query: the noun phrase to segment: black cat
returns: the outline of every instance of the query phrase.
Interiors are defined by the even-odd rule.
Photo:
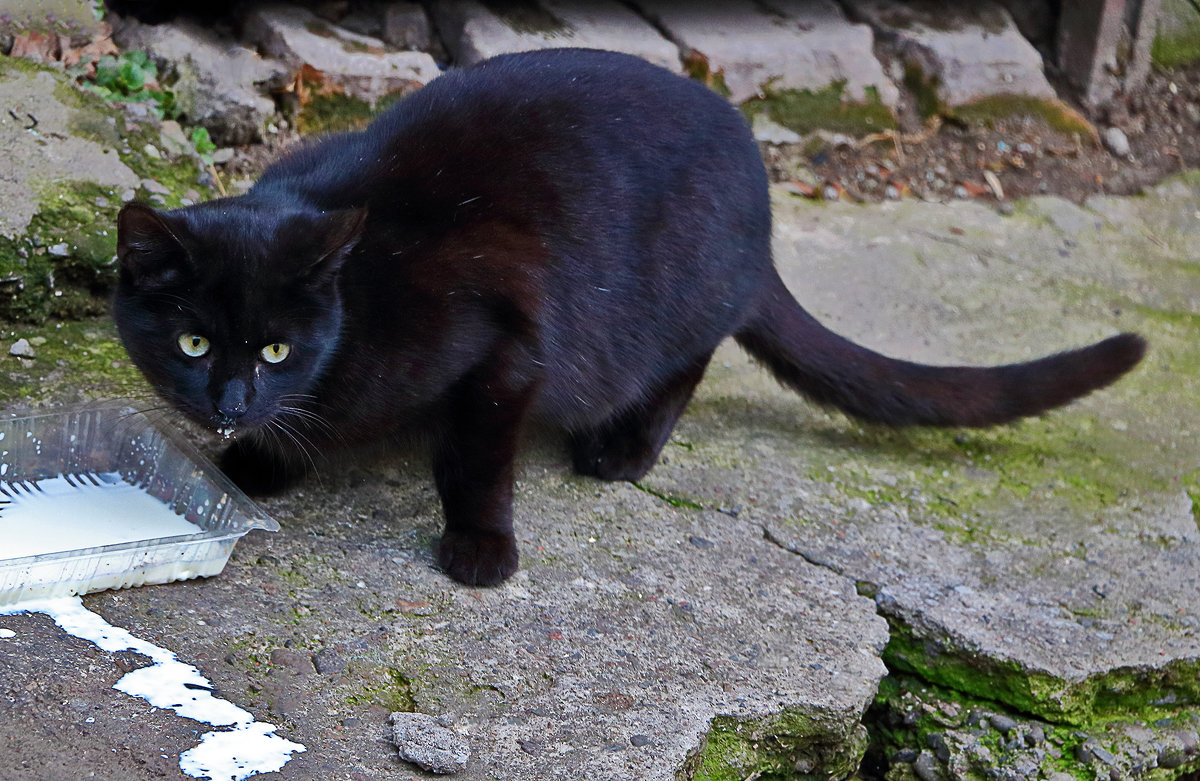
[[[632,57],[599,51],[559,50],[504,56],[441,77],[387,111],[363,132],[337,135],[287,154],[247,194],[164,212],[131,203],[119,216],[120,279],[113,311],[128,353],[158,392],[187,415],[234,438],[222,466],[249,491],[269,489],[303,473],[311,455],[416,429],[428,433],[446,524],[436,559],[456,581],[497,584],[516,571],[518,557],[511,525],[514,456],[522,426],[536,416],[567,430],[575,470],[607,480],[635,480],[650,470],[720,341],[730,335],[793,389],[862,419],[894,425],[985,426],[1043,412],[1113,382],[1142,358],[1143,339],[1129,334],[1036,361],[992,368],[932,367],[886,358],[826,330],[795,302],[772,267],[767,177],[742,115],[711,90]]]

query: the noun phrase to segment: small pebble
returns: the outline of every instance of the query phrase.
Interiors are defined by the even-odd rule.
[[[154,159],[161,159],[163,154],[153,145],[148,143],[143,148],[143,152],[148,156]]]
[[[998,731],[1006,735],[1017,728],[1017,723],[1011,718],[1002,714],[992,714],[988,717],[992,727]]]
[[[27,339],[21,338],[10,346],[9,355],[25,358],[36,358],[35,352]]]
[[[940,776],[936,762],[933,755],[926,751],[922,751],[914,763],[914,773],[923,781],[940,781]]]
[[[1112,127],[1108,127],[1102,133],[1102,139],[1105,145],[1115,156],[1122,157],[1126,157],[1130,152],[1130,145],[1126,135],[1120,128]]]
[[[640,747],[648,745],[652,742],[649,736],[642,734],[632,735],[630,739],[631,746]]]
[[[466,768],[470,754],[469,748],[458,734],[440,725],[434,717],[420,713],[395,712],[390,715],[393,728],[393,741],[397,747],[401,758],[431,772],[439,774],[452,774]]]
[[[70,255],[70,249],[67,243],[63,242],[58,244],[53,245],[47,248],[48,253],[53,256],[60,257],[64,257]]]

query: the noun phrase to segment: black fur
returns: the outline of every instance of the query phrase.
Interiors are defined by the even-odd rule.
[[[768,185],[757,147],[739,113],[707,88],[628,56],[579,49],[502,56],[468,69],[447,73],[385,113],[363,132],[335,136],[286,155],[245,195],[160,213],[135,204],[122,211],[119,235],[121,274],[114,313],[129,354],[161,394],[198,422],[239,432],[222,465],[250,489],[275,489],[303,471],[308,456],[418,428],[432,433],[434,476],[447,520],[437,559],[455,580],[496,584],[516,571],[517,555],[511,524],[513,462],[520,431],[535,415],[568,431],[575,469],[605,479],[637,479],[651,468],[719,342],[731,334],[791,387],[858,417],[890,424],[989,425],[1044,411],[1113,381],[1140,359],[1144,343],[1132,334],[1032,363],[995,368],[935,368],[889,359],[839,338],[811,318],[788,294],[771,264]],[[188,358],[176,343],[181,334],[200,334],[212,344],[205,356]],[[292,345],[286,361],[266,364],[258,351],[272,342]]]

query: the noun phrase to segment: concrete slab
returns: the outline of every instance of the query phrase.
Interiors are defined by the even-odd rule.
[[[419,51],[393,51],[381,40],[351,32],[325,21],[306,9],[289,5],[276,4],[253,8],[245,19],[245,35],[259,45],[270,56],[277,57],[296,69],[306,64],[322,72],[333,82],[343,87],[348,94],[372,102],[389,93],[414,89],[427,83],[441,73],[431,54]]]
[[[98,184],[116,189],[138,188],[140,178],[123,163],[115,150],[96,140],[75,134],[80,118],[80,112],[73,102],[59,99],[60,82],[51,73],[20,69],[10,60],[0,71],[0,101],[10,109],[0,115],[0,155],[5,161],[0,178],[0,236],[11,239],[22,235],[38,211],[48,185],[59,180],[85,178]],[[117,131],[109,130],[115,139]]]
[[[256,51],[228,40],[194,22],[184,21],[154,25],[143,24],[133,18],[123,19],[117,18],[113,37],[124,49],[145,51],[158,63],[164,76],[172,75],[171,88],[186,123],[206,127],[215,143],[222,145],[241,145],[264,140],[265,126],[275,117],[275,102],[266,95],[272,86],[279,88],[287,82],[290,72],[283,63],[260,56]]]
[[[856,581],[893,625],[886,661],[894,672],[912,671],[927,683],[1005,706],[1010,713],[1087,736],[1106,736],[1119,715],[1154,739],[1106,742],[1119,772],[1146,765],[1167,732],[1198,712],[1200,541],[1193,501],[1200,417],[1193,324],[1200,291],[1188,250],[1200,228],[1194,209],[1197,185],[1191,180],[1142,201],[1098,199],[1085,209],[1055,198],[1030,200],[1008,218],[976,204],[893,204],[871,209],[779,199],[776,252],[785,279],[810,310],[841,333],[891,355],[935,363],[989,363],[1026,359],[1128,329],[1146,333],[1153,347],[1145,365],[1116,386],[1039,420],[990,431],[890,431],[867,428],[789,398],[736,350],[721,352],[680,430],[669,460],[649,475],[646,486],[705,507],[732,507],[790,550]],[[1165,727],[1148,702],[1172,710]]]
[[[959,5],[927,3],[902,3],[891,0],[848,0],[848,7],[855,17],[869,23],[881,39],[889,41],[909,67],[917,70],[942,103],[949,107],[962,106],[984,98],[1007,94],[1054,100],[1056,94],[1045,77],[1041,55],[1019,32],[1010,14],[1003,6],[990,1]]]
[[[868,26],[849,22],[835,1],[773,0],[767,2],[708,0],[681,4],[669,0],[636,0],[637,7],[664,30],[682,48],[702,57],[711,73],[719,74],[733,101],[739,103],[762,94],[765,89],[821,91],[841,82],[845,101],[866,102],[874,98],[889,108],[897,105],[899,90],[888,80],[873,52],[873,34]]]
[[[536,4],[514,4],[504,11],[501,6],[487,6],[474,0],[453,0],[432,5],[431,10],[449,50],[458,64],[471,64],[498,54],[551,48],[574,47],[606,49],[632,54],[679,73],[682,68],[678,49],[643,18],[615,0],[543,0]]]
[[[281,771],[286,779],[380,778],[415,769],[397,760],[395,749],[382,742],[391,710],[417,710],[442,718],[470,747],[471,760],[459,778],[676,779],[683,767],[729,768],[745,777],[767,760],[752,745],[767,742],[776,767],[807,766],[824,775],[844,775],[856,767],[867,740],[861,718],[884,671],[878,656],[887,638],[886,625],[849,581],[764,541],[760,528],[714,511],[694,512],[626,484],[608,485],[568,475],[557,447],[537,443],[520,476],[517,510],[523,569],[507,586],[489,591],[460,587],[435,570],[428,550],[441,524],[425,465],[394,460],[332,475],[265,505],[284,525],[283,533],[244,538],[220,578],[88,597],[84,602],[112,621],[200,666],[225,698],[264,715],[285,736],[307,747]],[[15,694],[0,707],[0,761],[39,751],[64,752],[58,738],[38,732],[63,722],[64,713],[31,708],[49,719],[32,732],[26,727],[32,701],[65,679],[78,702],[108,702],[110,674],[81,678],[47,660],[65,655],[37,616],[0,618],[17,636],[0,647],[6,659],[5,686]],[[87,730],[173,757],[189,747],[189,737],[154,715],[150,732],[97,712]],[[90,769],[115,774],[128,755],[111,760],[86,752]],[[114,663],[89,651],[90,664],[104,669]],[[138,709],[122,704],[121,718],[135,718]]]

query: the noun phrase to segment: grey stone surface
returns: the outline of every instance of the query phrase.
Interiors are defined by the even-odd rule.
[[[1121,157],[1127,156],[1130,152],[1130,145],[1127,136],[1120,128],[1114,127],[1109,127],[1102,130],[1101,137],[1104,144],[1114,155]]]
[[[264,129],[275,113],[275,103],[265,94],[271,86],[282,86],[288,75],[287,69],[280,63],[262,57],[251,49],[223,38],[194,22],[184,21],[155,25],[145,25],[132,18],[114,18],[114,38],[124,49],[145,51],[155,59],[164,75],[173,74],[172,92],[187,124],[205,126],[217,145],[240,145],[262,140]]]
[[[9,109],[0,113],[0,156],[4,161],[0,176],[0,237],[13,238],[22,234],[38,211],[47,185],[62,180],[84,179],[112,188],[137,188],[139,177],[121,161],[115,149],[75,133],[81,112],[73,105],[60,99],[58,80],[50,72],[29,73],[14,69],[0,72],[0,104]],[[37,126],[29,129],[31,114],[36,116]]]
[[[431,7],[440,32],[456,62],[460,64],[470,64],[498,54],[551,48],[574,47],[609,49],[635,55],[676,72],[682,70],[678,49],[640,16],[615,0],[588,2],[584,0],[543,0],[537,6],[513,4],[509,10],[494,10],[475,0],[447,0]]]
[[[380,37],[389,44],[399,49],[411,49],[429,51],[432,45],[432,31],[426,11],[418,2],[388,2],[383,6],[381,23],[382,27]]]
[[[678,4],[669,0],[637,0],[636,5],[650,18],[656,21],[681,48],[702,57],[711,72],[720,73],[733,101],[741,103],[768,88],[820,91],[837,82],[844,82],[844,99],[863,103],[874,93],[885,106],[896,106],[899,90],[888,80],[873,52],[873,34],[867,26],[848,22],[837,4],[830,0],[770,0],[766,2],[711,0]]]
[[[1157,21],[1154,51],[1156,61],[1172,66],[1180,65],[1195,60],[1200,51],[1200,16],[1187,0],[1162,0],[1160,14]]]
[[[871,24],[880,38],[892,45],[907,65],[916,67],[935,88],[940,101],[951,107],[964,105],[988,96],[1008,94],[1051,99],[1057,95],[1046,79],[1041,56],[1017,29],[1007,9],[988,0],[967,4],[908,4],[887,0],[847,0],[853,14]]]
[[[246,17],[245,34],[271,56],[279,58],[294,68],[307,64],[324,74],[328,79],[344,88],[347,93],[372,102],[389,93],[412,90],[429,82],[441,72],[429,53],[417,51],[394,51],[379,39],[360,35],[326,22],[304,8],[281,4],[254,7]]]
[[[1193,311],[1200,296],[1197,279],[1178,264],[1200,232],[1193,206],[1198,185],[1191,180],[1169,184],[1146,200],[1097,199],[1086,209],[1059,199],[1034,199],[1006,218],[976,204],[894,204],[868,209],[778,201],[777,256],[787,282],[811,311],[836,330],[885,353],[925,362],[978,364],[1027,359],[1127,329],[1145,332],[1153,347],[1146,365],[1117,385],[1042,419],[991,432],[903,432],[877,431],[797,403],[792,407],[739,351],[720,353],[676,437],[687,444],[647,478],[647,487],[706,506],[738,506],[744,519],[762,523],[773,540],[870,588],[880,610],[912,642],[893,647],[888,660],[947,686],[968,686],[972,693],[1059,724],[1085,725],[1099,713],[1134,713],[1150,692],[1159,703],[1195,703],[1200,628],[1200,534],[1187,487],[1199,456],[1194,334],[1173,327],[1168,312]],[[1126,770],[1150,757],[1165,728],[1135,718],[1128,730],[1149,729],[1147,739],[1105,744]],[[774,413],[762,418],[767,398]]]
[[[449,728],[440,725],[434,717],[422,713],[394,712],[390,718],[392,726],[392,740],[396,745],[401,758],[431,772],[438,774],[454,774],[466,768],[470,757],[470,749],[464,740]]]

